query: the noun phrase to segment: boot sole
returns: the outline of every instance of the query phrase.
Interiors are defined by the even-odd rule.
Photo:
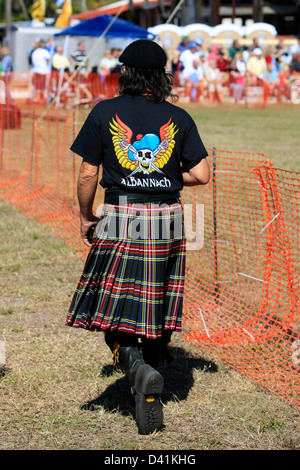
[[[148,435],[152,433],[161,429],[163,422],[163,415],[162,406],[160,402],[158,397],[151,395],[147,397],[141,393],[137,392],[135,396],[136,408],[136,421],[139,433],[139,434],[144,435]]]
[[[134,392],[138,392],[144,395],[156,395],[162,393],[164,384],[163,378],[159,372],[147,364],[144,364],[139,367],[136,373],[134,384]]]
[[[163,378],[159,372],[147,364],[143,364],[137,370],[134,383],[134,391],[136,407],[136,420],[138,428],[140,434],[145,435],[151,434],[153,432],[161,429],[163,422],[163,415],[162,406],[159,399],[159,394],[162,393],[164,384]]]

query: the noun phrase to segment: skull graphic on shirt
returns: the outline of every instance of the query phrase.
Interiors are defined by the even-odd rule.
[[[169,121],[160,128],[160,136],[153,134],[138,135],[136,141],[131,143],[133,132],[116,114],[116,119],[112,119],[110,123],[110,130],[116,155],[121,166],[132,171],[128,177],[138,173],[149,174],[155,171],[163,173],[162,169],[169,160],[172,154],[175,143],[174,137],[177,131],[176,126],[172,123],[170,117]]]

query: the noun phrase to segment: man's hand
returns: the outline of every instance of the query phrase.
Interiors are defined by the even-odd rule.
[[[96,227],[96,226],[100,219],[98,217],[94,216],[92,216],[92,220],[86,220],[82,218],[81,217],[80,224],[80,230],[81,236],[83,241],[86,246],[91,247],[92,245],[88,240],[88,233],[91,227]]]

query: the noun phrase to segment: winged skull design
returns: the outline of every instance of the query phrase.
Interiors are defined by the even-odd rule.
[[[164,174],[162,169],[169,160],[175,144],[174,136],[178,130],[175,125],[170,120],[160,128],[160,137],[154,134],[138,135],[136,140],[133,144],[131,143],[133,132],[116,114],[116,119],[113,118],[110,124],[110,130],[112,137],[115,152],[119,162],[123,167],[133,171],[128,177],[140,172],[147,175],[155,171]]]

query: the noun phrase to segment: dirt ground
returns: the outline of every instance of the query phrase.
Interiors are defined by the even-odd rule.
[[[6,362],[0,378],[0,450],[7,450],[248,450],[300,450],[300,412],[238,372],[208,356],[205,351],[185,343],[181,334],[174,334],[172,346],[178,357],[170,366],[162,366],[161,371],[166,383],[162,397],[164,416],[164,429],[149,436],[138,435],[134,417],[134,404],[127,379],[113,369],[111,354],[105,345],[101,334],[65,327],[66,313],[83,266],[81,259],[43,226],[27,218],[0,200],[0,223],[2,238],[0,257],[1,294],[0,303],[0,340],[5,348]]]

